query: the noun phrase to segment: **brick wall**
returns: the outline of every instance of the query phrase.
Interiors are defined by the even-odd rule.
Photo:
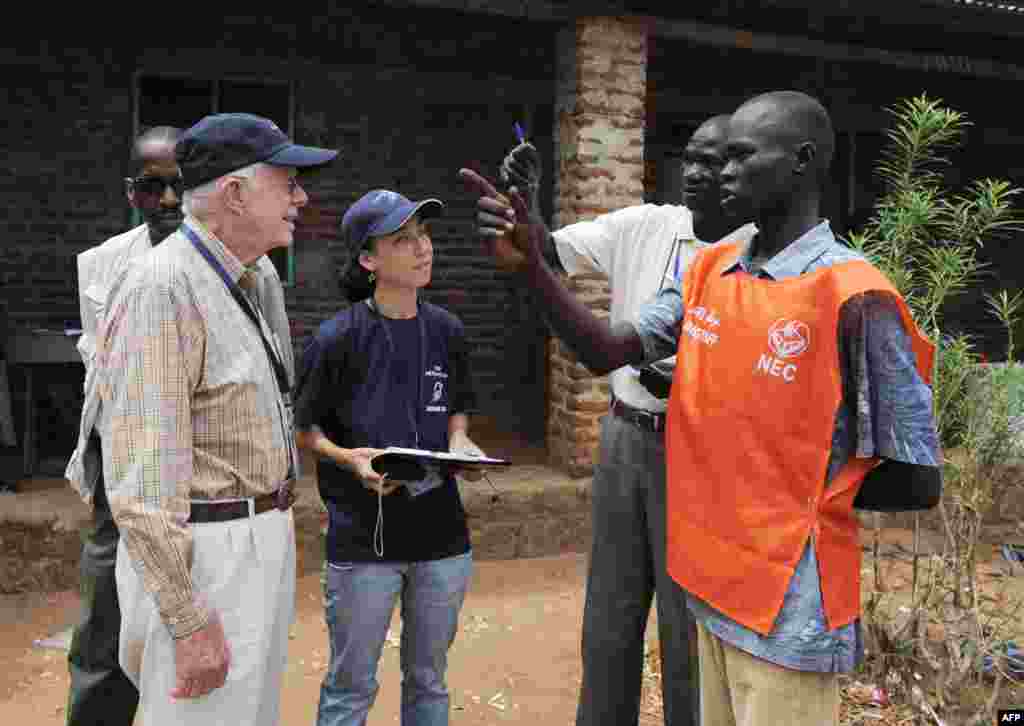
[[[130,73],[113,52],[76,50],[43,43],[33,52],[11,49],[0,52],[4,66],[8,71],[8,101],[3,108],[6,132],[0,140],[0,152],[6,160],[0,175],[3,241],[0,250],[0,318],[14,328],[39,327],[78,316],[74,255],[96,242],[123,230],[127,219],[122,185],[125,139],[131,130]]]
[[[555,459],[584,474],[595,452],[595,421],[606,400],[607,386],[584,375],[559,343],[547,343],[544,327],[527,294],[496,272],[472,236],[473,201],[454,177],[459,166],[473,163],[492,175],[503,153],[513,144],[511,122],[523,119],[546,159],[558,148],[559,166],[542,198],[556,227],[641,200],[659,176],[649,149],[674,146],[673,129],[734,108],[747,96],[784,84],[816,92],[823,87],[838,128],[877,132],[887,120],[879,109],[906,95],[927,91],[972,114],[971,142],[953,167],[972,176],[1005,174],[1018,184],[1024,183],[1020,135],[1006,124],[1004,103],[1010,84],[944,74],[911,73],[866,63],[826,63],[662,39],[650,45],[650,65],[642,26],[623,19],[587,18],[567,25],[444,10],[343,5],[324,15],[228,16],[189,30],[188,39],[132,38],[109,29],[62,38],[54,27],[43,41],[26,38],[0,52],[8,77],[0,181],[3,210],[0,249],[0,322],[16,329],[58,324],[77,315],[74,254],[125,229],[130,219],[122,190],[133,123],[132,75],[139,71],[275,78],[295,82],[297,141],[344,147],[343,161],[307,183],[311,197],[295,245],[298,285],[286,292],[297,350],[315,326],[343,305],[337,283],[337,222],[348,203],[373,186],[393,186],[412,196],[435,194],[450,204],[434,235],[439,259],[427,298],[452,308],[469,326],[478,384],[486,410],[544,432],[546,385],[551,384],[546,435]],[[1019,289],[1015,252],[1010,245],[988,245],[984,252],[1004,282]],[[574,282],[596,310],[606,307],[607,294],[596,279]],[[13,370],[11,383],[17,407],[21,375]],[[962,311],[976,311],[981,305],[965,299]]]
[[[643,149],[646,90],[647,31],[640,20],[623,18],[583,18],[558,35],[556,122],[558,177],[555,193],[555,226],[558,227],[643,201],[644,187]],[[577,477],[590,474],[598,454],[598,421],[609,405],[608,379],[592,377],[560,341],[552,340],[549,347],[550,365],[548,430],[548,448],[551,459]],[[609,301],[607,281],[598,276],[582,276],[569,282],[577,294],[596,314],[607,315]]]
[[[296,252],[298,285],[287,292],[297,346],[327,316],[343,306],[336,275],[346,259],[336,226],[348,205],[367,190],[380,187],[395,188],[411,198],[439,197],[448,205],[444,217],[432,224],[436,261],[433,280],[424,297],[453,311],[463,320],[469,335],[478,392],[489,408],[520,398],[542,407],[543,390],[536,381],[523,381],[532,387],[525,395],[509,388],[509,375],[520,370],[521,354],[530,340],[516,341],[510,330],[526,331],[518,297],[509,277],[499,272],[476,240],[472,227],[476,203],[455,177],[459,165],[476,165],[492,176],[501,152],[510,147],[511,121],[520,114],[517,105],[477,96],[476,104],[443,97],[417,99],[415,91],[425,81],[420,73],[393,74],[385,81],[397,102],[360,109],[358,99],[372,97],[381,82],[368,74],[324,77],[303,82],[298,140],[304,140],[303,124],[311,117],[330,118],[331,131],[305,141],[341,146],[347,156],[339,167],[342,171],[316,179]],[[445,77],[434,81],[474,89],[469,78]],[[317,99],[330,99],[335,112],[316,106]],[[344,109],[351,109],[361,115],[349,118]]]
[[[295,83],[295,140],[343,148],[342,161],[305,184],[311,198],[295,238],[296,285],[285,291],[297,354],[316,325],[344,306],[338,283],[338,221],[349,203],[375,186],[396,188],[411,197],[438,196],[448,204],[446,216],[434,227],[437,265],[425,298],[449,308],[467,323],[476,380],[485,413],[510,411],[537,425],[544,398],[541,352],[532,363],[529,351],[544,347],[545,331],[525,309],[522,294],[492,264],[473,235],[474,201],[457,179],[458,167],[471,164],[493,176],[502,155],[514,144],[513,121],[552,117],[555,27],[550,24],[432,9],[406,9],[342,6],[324,16],[232,17],[190,31],[185,47],[173,46],[171,36],[147,37],[148,46],[130,38],[90,36],[93,47],[74,49],[63,41],[0,52],[11,77],[2,150],[8,162],[0,173],[5,208],[0,249],[0,317],[15,329],[59,324],[78,315],[74,255],[126,228],[130,218],[122,188],[133,125],[133,73],[281,79]],[[551,122],[531,134],[542,148],[551,149]],[[529,38],[531,42],[497,44],[500,35]],[[15,371],[11,385],[18,400],[21,378]]]
[[[5,132],[0,139],[0,154],[5,160],[0,175],[0,343],[6,330],[46,327],[63,328],[64,321],[78,318],[74,254],[124,229],[128,219],[123,193],[123,140],[130,133],[131,109],[129,88],[130,74],[116,54],[106,50],[94,52],[68,48],[59,42],[37,41],[35,47],[0,49],[0,59],[6,70],[7,103],[3,106]],[[63,365],[43,367],[35,372],[37,439],[43,459],[50,454],[65,456],[73,445],[81,395],[80,366]],[[10,366],[8,380],[17,435],[21,441],[26,397],[24,370]]]
[[[299,142],[342,146],[345,157],[333,173],[317,178],[296,252],[297,286],[287,293],[297,347],[320,321],[343,306],[336,275],[345,258],[336,227],[347,206],[365,191],[379,187],[395,188],[412,198],[439,197],[448,204],[444,217],[432,223],[436,260],[433,280],[424,297],[455,312],[466,325],[471,346],[476,386],[484,412],[502,418],[528,438],[540,436],[545,393],[542,354],[546,332],[508,276],[499,272],[472,233],[476,199],[456,179],[459,166],[473,166],[493,178],[502,155],[514,144],[513,121],[524,122],[541,151],[551,148],[551,126],[529,122],[551,117],[554,40],[554,26],[431,10],[404,10],[405,28],[396,33],[392,12],[367,10],[352,16],[344,27],[335,22],[336,47],[326,49],[300,78],[295,135]],[[497,54],[499,35],[532,38],[530,43],[503,45]]]

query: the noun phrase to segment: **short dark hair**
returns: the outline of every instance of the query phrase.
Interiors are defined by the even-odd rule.
[[[829,113],[818,99],[802,92],[789,90],[764,93],[745,102],[740,108],[757,103],[771,103],[777,108],[779,117],[784,118],[786,128],[795,139],[813,142],[817,151],[815,162],[815,169],[818,181],[823,183],[827,180],[834,153],[835,143],[835,134]]]
[[[176,144],[183,132],[180,128],[164,125],[145,128],[135,139],[132,143],[129,162],[130,166],[128,175],[133,176],[146,158],[142,150],[148,144],[159,142],[167,143],[173,151]]]

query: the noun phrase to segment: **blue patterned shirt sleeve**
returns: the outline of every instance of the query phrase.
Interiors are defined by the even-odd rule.
[[[681,289],[677,284],[665,287],[650,300],[642,306],[632,323],[643,344],[644,354],[644,364],[649,364],[677,354],[681,323],[685,310]]]
[[[873,291],[848,300],[841,313],[840,354],[846,369],[844,379],[854,388],[846,392],[847,405],[853,409],[856,422],[856,456],[860,458],[876,457],[917,465],[938,466],[940,461],[939,444],[933,416],[932,392],[917,370],[914,352],[895,300],[888,294]]]

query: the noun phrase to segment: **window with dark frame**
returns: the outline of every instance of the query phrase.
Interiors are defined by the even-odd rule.
[[[148,128],[160,125],[168,125],[186,129],[210,113],[245,112],[269,118],[290,136],[294,133],[292,127],[293,92],[292,84],[283,81],[221,78],[204,78],[180,75],[143,73],[136,77],[136,110],[134,128],[135,135]],[[294,246],[272,250],[268,255],[274,264],[284,285],[294,285]],[[137,213],[133,211],[133,224],[142,223]]]

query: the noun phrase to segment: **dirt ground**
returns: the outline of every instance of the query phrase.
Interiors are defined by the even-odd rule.
[[[453,726],[512,724],[572,724],[580,678],[579,643],[586,556],[578,553],[547,557],[477,562],[474,580],[463,611],[459,634],[451,652],[449,675]],[[37,646],[35,640],[63,633],[77,615],[78,599],[76,591],[0,596],[0,715],[16,723],[63,724],[68,682],[65,651]],[[313,724],[328,651],[318,572],[307,572],[298,579],[297,614],[283,689],[282,724]],[[880,566],[884,586],[898,601],[909,593],[912,534],[906,529],[883,529]],[[369,719],[370,726],[399,723],[400,677],[397,646],[400,623],[397,612],[380,666],[381,691]],[[1024,598],[1024,568],[1004,562],[990,543],[978,572],[989,597]],[[661,724],[655,632],[652,614],[641,726]],[[873,584],[869,532],[864,531],[864,594]],[[846,723],[904,723],[900,720],[885,720],[885,712],[867,707],[864,711],[872,720],[842,721]],[[926,533],[921,544],[924,551],[938,549],[938,538]],[[1024,690],[1013,694],[1014,705],[1024,697]],[[851,714],[850,701],[844,702],[844,718]]]
[[[463,489],[478,561],[450,658],[448,679],[451,696],[453,726],[504,724],[573,724],[580,674],[579,648],[586,561],[589,538],[587,480],[573,480],[547,467],[543,450],[522,445],[512,434],[483,422],[477,439],[487,451],[512,458],[518,466],[492,474],[501,502],[496,502],[487,484]],[[66,651],[34,645],[37,640],[65,636],[78,615],[78,593],[69,583],[54,591],[0,595],[0,714],[5,723],[64,724],[68,684]],[[311,477],[305,477],[299,486],[300,503],[296,505],[299,566],[296,606],[297,620],[289,650],[289,665],[283,687],[282,724],[313,724],[328,653],[319,571],[322,554],[319,519],[311,506],[298,505],[317,496]],[[46,520],[58,511],[61,524],[54,529],[75,535],[66,546],[68,559],[80,549],[77,532],[85,513],[63,482],[19,481],[26,496],[4,500],[6,522],[29,523]],[[400,621],[397,612],[378,672],[381,688],[369,719],[370,726],[399,723],[400,675],[397,646]],[[660,724],[660,703],[646,695],[642,726]]]
[[[579,645],[586,562],[589,537],[587,482],[570,480],[544,467],[542,453],[517,447],[495,435],[486,448],[515,459],[519,465],[494,478],[502,500],[496,503],[489,489],[464,490],[475,542],[482,550],[450,657],[449,678],[453,726],[512,724],[573,724],[580,678]],[[12,724],[64,724],[68,682],[66,651],[36,646],[35,641],[65,634],[79,612],[77,589],[0,595],[0,715]],[[300,562],[295,624],[283,690],[282,724],[313,724],[328,653],[319,574],[320,551],[319,521],[313,508],[307,506],[299,528]],[[980,556],[979,578],[989,602],[999,608],[1007,601],[1024,598],[1024,566],[1007,564],[999,555],[1000,543],[1024,541],[1024,529],[1019,520],[988,532]],[[879,572],[896,608],[909,600],[912,533],[900,522],[884,520]],[[59,528],[76,535],[67,547],[78,553],[79,505],[62,484],[58,490],[40,492],[8,501],[7,523],[47,519],[56,510],[65,521]],[[399,723],[400,676],[397,647],[400,624],[397,612],[379,670],[381,689],[369,719],[370,726]],[[662,725],[656,637],[652,614],[640,725]],[[874,584],[870,529],[862,530],[864,596]],[[843,720],[843,724],[903,724],[867,707],[864,720]],[[943,544],[940,535],[924,531],[921,551],[938,552]],[[316,497],[312,482],[305,482],[300,496]],[[1024,705],[1023,688],[1013,695],[1013,705]],[[1017,641],[1024,642],[1023,623]]]
[[[451,651],[449,673],[453,726],[504,724],[571,724],[574,720],[580,672],[579,641],[585,566],[585,555],[477,562],[474,579],[462,615],[460,632]],[[44,726],[64,723],[68,681],[65,651],[35,647],[34,641],[62,631],[76,617],[78,598],[74,591],[0,597],[0,713],[6,722]],[[283,688],[282,724],[314,724],[320,684],[327,660],[327,638],[322,609],[319,574],[306,574],[298,581],[297,620],[289,650],[289,665]],[[380,666],[381,689],[369,719],[370,726],[398,723],[400,687],[397,641],[400,624],[397,613]],[[661,723],[660,715],[649,706],[640,723],[647,726]]]
[[[1017,603],[1024,602],[1024,565],[1007,561],[1000,553],[1003,544],[1024,542],[1024,529],[1019,522],[988,525],[979,544],[977,555],[977,579],[980,597],[979,609],[985,622],[1005,622],[1008,626],[1004,636],[1019,644],[1024,636],[1024,622],[1011,615]],[[912,601],[914,536],[912,529],[883,526],[880,535],[877,568],[873,554],[873,530],[862,528],[861,539],[864,550],[861,584],[862,600],[866,603],[875,591],[882,596],[880,608],[892,622],[905,622]],[[890,699],[889,687],[884,681],[872,679],[868,673],[861,672],[840,681],[843,686],[840,723],[844,726],[906,726],[940,723],[917,712],[897,698]],[[994,681],[988,678],[964,688],[944,709],[942,723],[948,726],[961,726],[975,710],[993,695]],[[919,552],[923,555],[919,572],[919,585],[923,591],[931,577],[933,564],[927,556],[943,551],[942,536],[934,530],[921,529]],[[1001,686],[997,708],[1018,708],[1024,705],[1024,683],[1018,682]],[[944,633],[942,627],[930,621],[924,629],[931,653],[940,654],[938,661],[948,666],[948,658],[943,655]],[[916,674],[919,682],[927,689],[927,680]]]

